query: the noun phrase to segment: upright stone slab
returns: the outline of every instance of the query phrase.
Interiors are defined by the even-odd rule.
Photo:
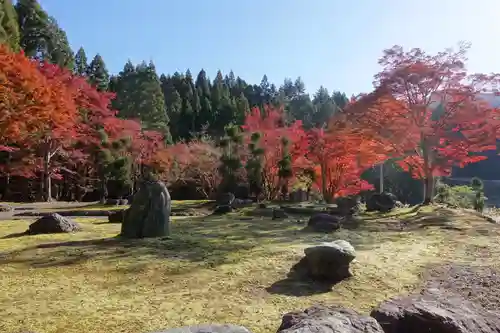
[[[170,224],[171,202],[170,195],[166,186],[162,181],[145,181],[139,190],[134,196],[133,201],[124,218],[121,230],[121,236],[128,238],[162,237],[170,235]]]

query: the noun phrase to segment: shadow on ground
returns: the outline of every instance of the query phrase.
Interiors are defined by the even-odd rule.
[[[161,239],[126,240],[115,237],[102,238],[103,230],[115,230],[102,225],[97,221],[81,223],[85,232],[58,236],[59,242],[52,241],[48,238],[41,238],[50,241],[32,246],[33,238],[27,242],[30,246],[15,251],[0,253],[0,264],[22,264],[37,268],[74,265],[90,260],[110,261],[131,258],[139,264],[145,263],[152,258],[196,262],[202,267],[212,268],[225,263],[233,263],[243,258],[254,255],[253,251],[263,246],[272,249],[289,245],[310,244],[337,239],[347,239],[357,250],[367,250],[385,243],[406,237],[407,232],[425,232],[425,228],[434,227],[461,231],[452,224],[457,217],[451,210],[442,210],[435,212],[406,212],[406,215],[383,217],[377,219],[362,219],[351,229],[345,228],[330,234],[307,233],[303,229],[307,219],[297,222],[296,218],[273,220],[267,217],[249,219],[238,214],[216,215],[201,217],[189,217],[174,221],[172,227],[172,237]],[[295,285],[303,282],[292,274],[286,280],[277,282],[271,290],[293,290]],[[2,239],[25,238],[38,236],[22,236],[18,233],[5,236]],[[318,286],[318,290],[322,291],[324,286]]]
[[[275,282],[265,290],[271,294],[300,297],[309,296],[331,292],[332,288],[337,283],[332,283],[316,281],[310,278],[307,273],[305,257],[291,268],[285,279],[280,280]]]

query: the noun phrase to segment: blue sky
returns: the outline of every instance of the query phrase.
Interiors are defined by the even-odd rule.
[[[322,84],[330,90],[340,90],[349,94],[370,91],[372,78],[379,68],[377,61],[384,49],[396,44],[406,47],[420,47],[430,52],[437,52],[464,39],[473,43],[469,56],[469,70],[476,72],[500,72],[500,0],[355,0],[351,1],[329,0],[193,0],[150,0],[146,1],[128,0],[39,0],[42,5],[66,31],[73,50],[83,45],[89,58],[98,52],[102,55],[111,73],[118,73],[128,58],[134,62],[153,60],[159,72],[172,73],[190,68],[194,75],[203,67],[212,79],[219,68],[226,74],[230,69],[250,83],[259,83],[264,73],[274,83],[281,84],[285,77],[302,77],[309,92],[313,92]]]

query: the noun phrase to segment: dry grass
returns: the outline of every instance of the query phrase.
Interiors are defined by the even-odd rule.
[[[315,303],[340,304],[365,312],[385,298],[412,290],[418,286],[426,265],[443,261],[458,261],[476,263],[477,253],[487,251],[496,259],[500,253],[497,226],[478,217],[447,210],[427,211],[408,209],[385,215],[370,214],[357,230],[344,230],[328,235],[309,234],[299,231],[303,227],[294,220],[274,221],[267,218],[252,218],[235,215],[199,218],[174,218],[172,238],[167,240],[121,241],[113,237],[119,232],[119,225],[105,223],[103,219],[78,219],[85,231],[76,234],[11,237],[5,237],[25,230],[30,221],[0,221],[0,263],[0,300],[0,332],[16,332],[24,329],[41,333],[84,332],[94,333],[145,332],[172,327],[210,322],[237,323],[247,327],[256,333],[276,331],[283,313],[304,308]],[[312,243],[340,238],[351,240],[359,253],[354,267],[355,277],[334,286],[332,291],[314,284],[285,278],[290,267],[300,259],[304,247]],[[480,264],[492,264],[494,260],[486,261],[482,258]]]
[[[104,210],[108,211],[113,210],[121,210],[126,209],[130,206],[126,205],[107,205],[99,203],[83,204],[75,206],[65,205],[57,206],[57,203],[53,203],[51,208],[48,203],[46,207],[41,207],[40,211],[99,211]],[[209,200],[186,200],[182,201],[178,200],[172,200],[172,207],[178,209],[196,207],[205,203],[210,202]]]

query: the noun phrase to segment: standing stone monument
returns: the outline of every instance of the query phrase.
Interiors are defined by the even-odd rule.
[[[147,180],[143,182],[139,190],[134,196],[132,204],[125,214],[121,230],[121,236],[127,238],[136,238],[159,237],[168,236],[170,233],[171,198],[166,185],[160,181]]]

